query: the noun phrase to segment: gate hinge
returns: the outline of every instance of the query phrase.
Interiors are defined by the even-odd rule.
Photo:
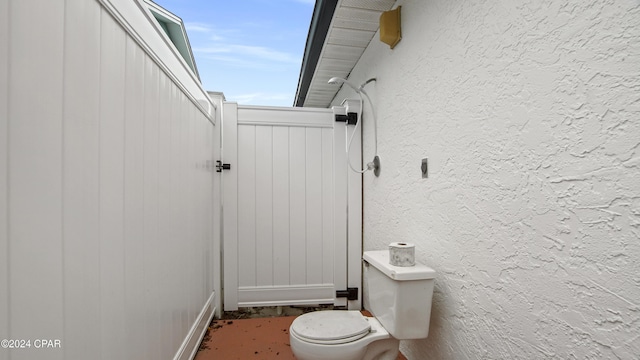
[[[345,122],[349,125],[354,125],[357,123],[357,119],[358,119],[357,113],[351,112],[350,111],[347,115],[337,114],[335,116],[335,121],[340,122]]]
[[[349,112],[347,115],[348,119],[347,120],[347,124],[349,125],[353,125],[357,124],[358,120],[358,114],[353,112]]]
[[[230,164],[224,164],[219,160],[217,160],[216,163],[217,163],[216,168],[217,169],[216,172],[222,172],[222,170],[228,170],[231,168]]]
[[[337,290],[336,293],[336,298],[347,298],[347,300],[358,300],[358,288],[347,288],[347,290]]]

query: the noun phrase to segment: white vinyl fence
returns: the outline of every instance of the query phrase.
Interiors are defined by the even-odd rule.
[[[31,348],[19,349],[0,348],[0,359],[189,359],[213,312],[215,270],[212,184],[215,173],[210,165],[213,159],[214,112],[209,98],[172,51],[139,2],[128,0],[5,0],[0,2],[0,339],[31,339]],[[33,339],[59,340],[60,347],[37,349]]]
[[[328,109],[296,109],[240,106],[228,102],[224,109],[223,150],[225,161],[230,163],[231,168],[224,171],[224,278],[225,310],[234,310],[239,307],[330,303],[338,305],[347,305],[346,299],[336,299],[336,291],[359,286],[359,269],[361,244],[360,225],[360,205],[353,200],[352,217],[347,217],[348,192],[358,193],[354,200],[359,200],[361,183],[358,176],[353,176],[350,190],[346,164],[345,139],[345,125],[334,121],[333,111]],[[349,255],[359,268],[348,273]],[[350,250],[347,238],[349,223],[351,227],[353,245]],[[350,301],[350,306],[357,307],[358,301]]]

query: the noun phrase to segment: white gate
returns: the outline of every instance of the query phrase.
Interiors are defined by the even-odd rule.
[[[332,110],[322,109],[256,107],[225,103],[223,111],[223,163],[228,163],[231,167],[223,172],[223,215],[224,309],[228,311],[241,307],[316,304],[331,304],[360,309],[361,295],[361,175],[347,171],[345,122],[335,122]],[[336,291],[358,288],[356,301],[336,296]],[[360,163],[360,142],[353,144],[352,158],[354,163]]]

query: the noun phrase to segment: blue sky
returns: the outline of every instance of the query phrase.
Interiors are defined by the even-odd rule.
[[[180,17],[184,21],[203,85],[206,90],[223,92],[228,101],[236,101],[241,104],[281,106],[292,106],[294,99],[307,35],[315,0],[238,0],[234,1],[204,0],[155,0],[155,2]]]

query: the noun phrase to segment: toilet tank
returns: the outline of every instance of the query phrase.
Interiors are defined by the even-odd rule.
[[[425,338],[428,336],[434,283],[436,272],[431,268],[416,262],[415,266],[407,267],[392,266],[389,262],[389,251],[384,249],[379,251],[367,251],[363,253],[365,286],[364,291],[365,306],[380,322],[393,337],[400,340]]]

